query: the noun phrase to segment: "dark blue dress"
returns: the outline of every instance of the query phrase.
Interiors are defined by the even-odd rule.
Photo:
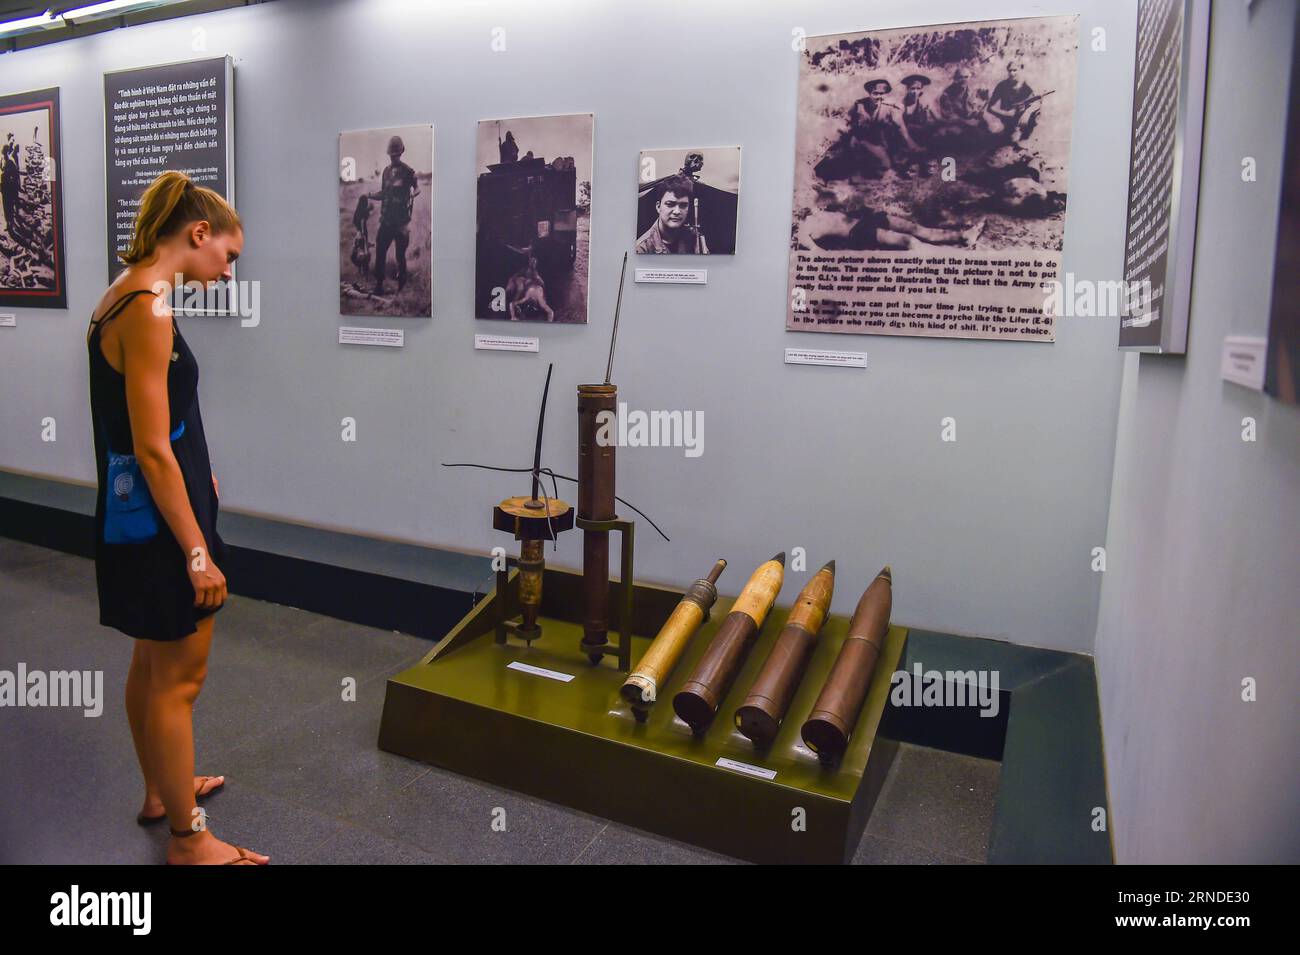
[[[135,543],[106,543],[104,531],[108,448],[118,454],[135,454],[126,400],[125,377],[108,363],[100,346],[100,332],[137,295],[155,293],[138,289],[123,296],[93,325],[88,339],[91,407],[98,481],[95,521],[95,559],[101,623],[140,639],[171,641],[194,634],[198,622],[216,611],[194,607],[195,593],[187,572],[188,558],[160,514],[158,535],[151,540]],[[216,530],[218,506],[198,401],[198,365],[173,319],[173,353],[167,381],[171,432],[184,422],[184,431],[171,445],[184,480],[187,495],[211,559],[220,567],[226,559],[226,547]]]

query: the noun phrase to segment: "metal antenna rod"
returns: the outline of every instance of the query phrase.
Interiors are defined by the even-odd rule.
[[[607,369],[604,384],[608,385],[611,381],[613,360],[622,298],[628,253],[625,251],[621,272],[612,333]]]
[[[543,438],[544,420],[551,376],[554,363],[550,363],[548,369],[541,405],[539,412],[535,450],[534,463],[532,471],[532,487],[531,500],[538,501],[540,476],[540,460]]]

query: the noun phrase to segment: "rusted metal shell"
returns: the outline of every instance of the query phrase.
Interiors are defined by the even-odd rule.
[[[858,603],[850,622],[848,634],[808,718],[800,729],[803,740],[823,761],[833,762],[843,755],[861,711],[888,628],[892,603],[892,573],[886,566],[867,588]]]

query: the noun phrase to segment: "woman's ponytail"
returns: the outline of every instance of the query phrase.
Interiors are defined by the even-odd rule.
[[[155,254],[159,241],[194,221],[207,220],[215,232],[220,233],[241,227],[239,216],[224,198],[211,189],[197,185],[183,172],[171,170],[162,173],[149,185],[142,196],[136,217],[132,236],[126,251],[118,254],[126,264],[135,264],[148,260]]]

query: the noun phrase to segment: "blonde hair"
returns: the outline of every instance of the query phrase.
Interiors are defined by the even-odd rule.
[[[165,171],[145,189],[135,220],[132,237],[126,251],[118,254],[120,259],[127,264],[135,264],[152,258],[160,240],[177,232],[190,223],[202,220],[208,221],[216,234],[243,228],[236,210],[218,192],[196,184],[182,171]]]

